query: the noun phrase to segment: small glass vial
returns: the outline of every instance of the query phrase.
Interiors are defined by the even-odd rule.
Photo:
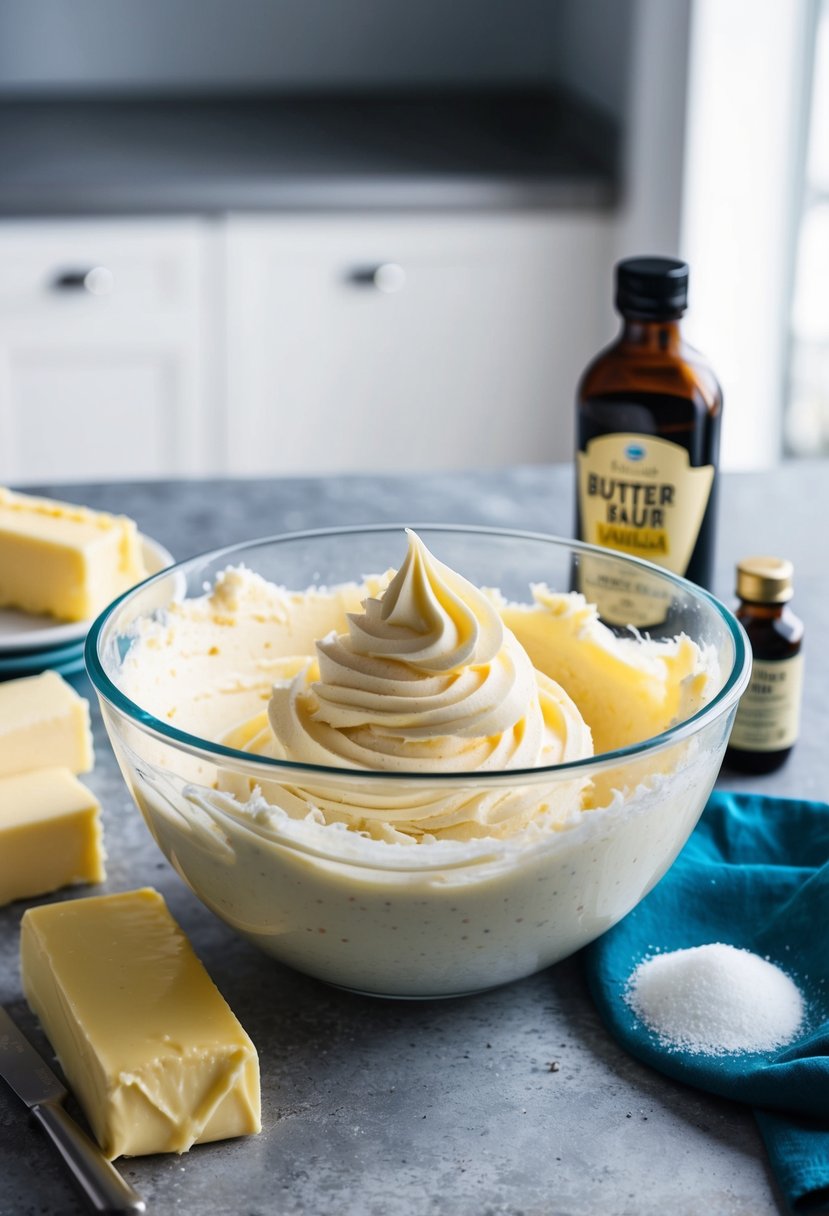
[[[737,567],[737,595],[740,601],[736,614],[746,631],[752,647],[753,665],[750,683],[739,705],[727,752],[727,761],[731,767],[756,774],[772,772],[785,762],[798,738],[803,674],[802,643],[805,626],[787,605],[792,596],[793,565],[787,560],[771,557],[754,557],[742,560]]]

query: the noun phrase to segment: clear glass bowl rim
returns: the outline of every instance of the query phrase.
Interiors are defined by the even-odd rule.
[[[86,637],[84,656],[88,675],[98,695],[143,732],[208,762],[233,761],[236,769],[259,774],[273,781],[280,772],[285,780],[302,774],[348,781],[404,782],[413,785],[498,786],[507,783],[560,779],[617,766],[621,762],[655,752],[688,739],[726,713],[739,698],[749,680],[750,648],[744,629],[730,610],[708,591],[648,561],[583,542],[538,532],[482,525],[442,524],[425,522],[352,525],[295,531],[241,542],[191,556],[151,576],[119,596],[94,621]],[[600,559],[610,559],[652,572],[673,587],[708,605],[727,626],[734,648],[733,665],[720,692],[691,717],[661,733],[631,745],[594,756],[552,766],[485,772],[454,771],[434,773],[358,769],[318,765],[261,757],[186,733],[155,717],[123,694],[108,676],[99,655],[99,643],[109,621],[126,602],[154,583],[197,565],[231,559],[267,546],[318,538],[360,534],[402,532],[406,528],[421,531],[460,533],[539,542]]]

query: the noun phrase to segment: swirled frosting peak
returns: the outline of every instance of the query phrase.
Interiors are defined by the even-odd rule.
[[[543,766],[593,754],[591,735],[575,705],[559,685],[535,669],[523,648],[503,623],[493,602],[481,591],[434,558],[414,533],[409,531],[406,559],[381,595],[363,600],[363,611],[347,615],[348,632],[333,633],[316,643],[317,653],[293,679],[275,687],[268,709],[278,755],[293,761],[355,768],[422,773],[499,770]]]
[[[434,558],[413,531],[407,530],[409,544],[406,558],[382,596],[364,601],[364,614],[349,614],[349,642],[353,652],[371,658],[391,657],[424,674],[442,674],[470,664],[486,664],[495,657],[503,645],[504,627],[494,606],[481,591]]]

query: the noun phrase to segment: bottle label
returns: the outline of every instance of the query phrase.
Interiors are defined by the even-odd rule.
[[[775,661],[754,660],[749,685],[740,702],[729,742],[729,746],[748,751],[767,752],[787,749],[794,744],[798,736],[803,674],[803,654]]]
[[[682,576],[690,561],[711,494],[714,477],[714,466],[691,466],[688,450],[675,443],[654,436],[631,433],[614,433],[592,439],[578,455],[578,487],[582,540],[648,560]],[[610,623],[648,626],[666,619],[670,596],[658,587],[625,587],[623,578],[614,578],[615,590],[598,577],[598,566],[584,559],[581,583],[582,592],[598,604],[602,617]]]

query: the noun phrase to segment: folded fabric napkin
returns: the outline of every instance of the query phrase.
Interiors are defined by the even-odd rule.
[[[823,803],[715,792],[683,852],[655,889],[622,921],[584,951],[590,988],[604,1021],[627,1050],[655,1068],[687,1084],[752,1105],[778,1183],[792,1210],[802,1212],[829,1210],[829,806]],[[631,974],[646,956],[717,942],[752,951],[780,967],[800,987],[807,1011],[798,1036],[784,1047],[765,1052],[702,1054],[666,1046],[639,1020],[623,997]]]

